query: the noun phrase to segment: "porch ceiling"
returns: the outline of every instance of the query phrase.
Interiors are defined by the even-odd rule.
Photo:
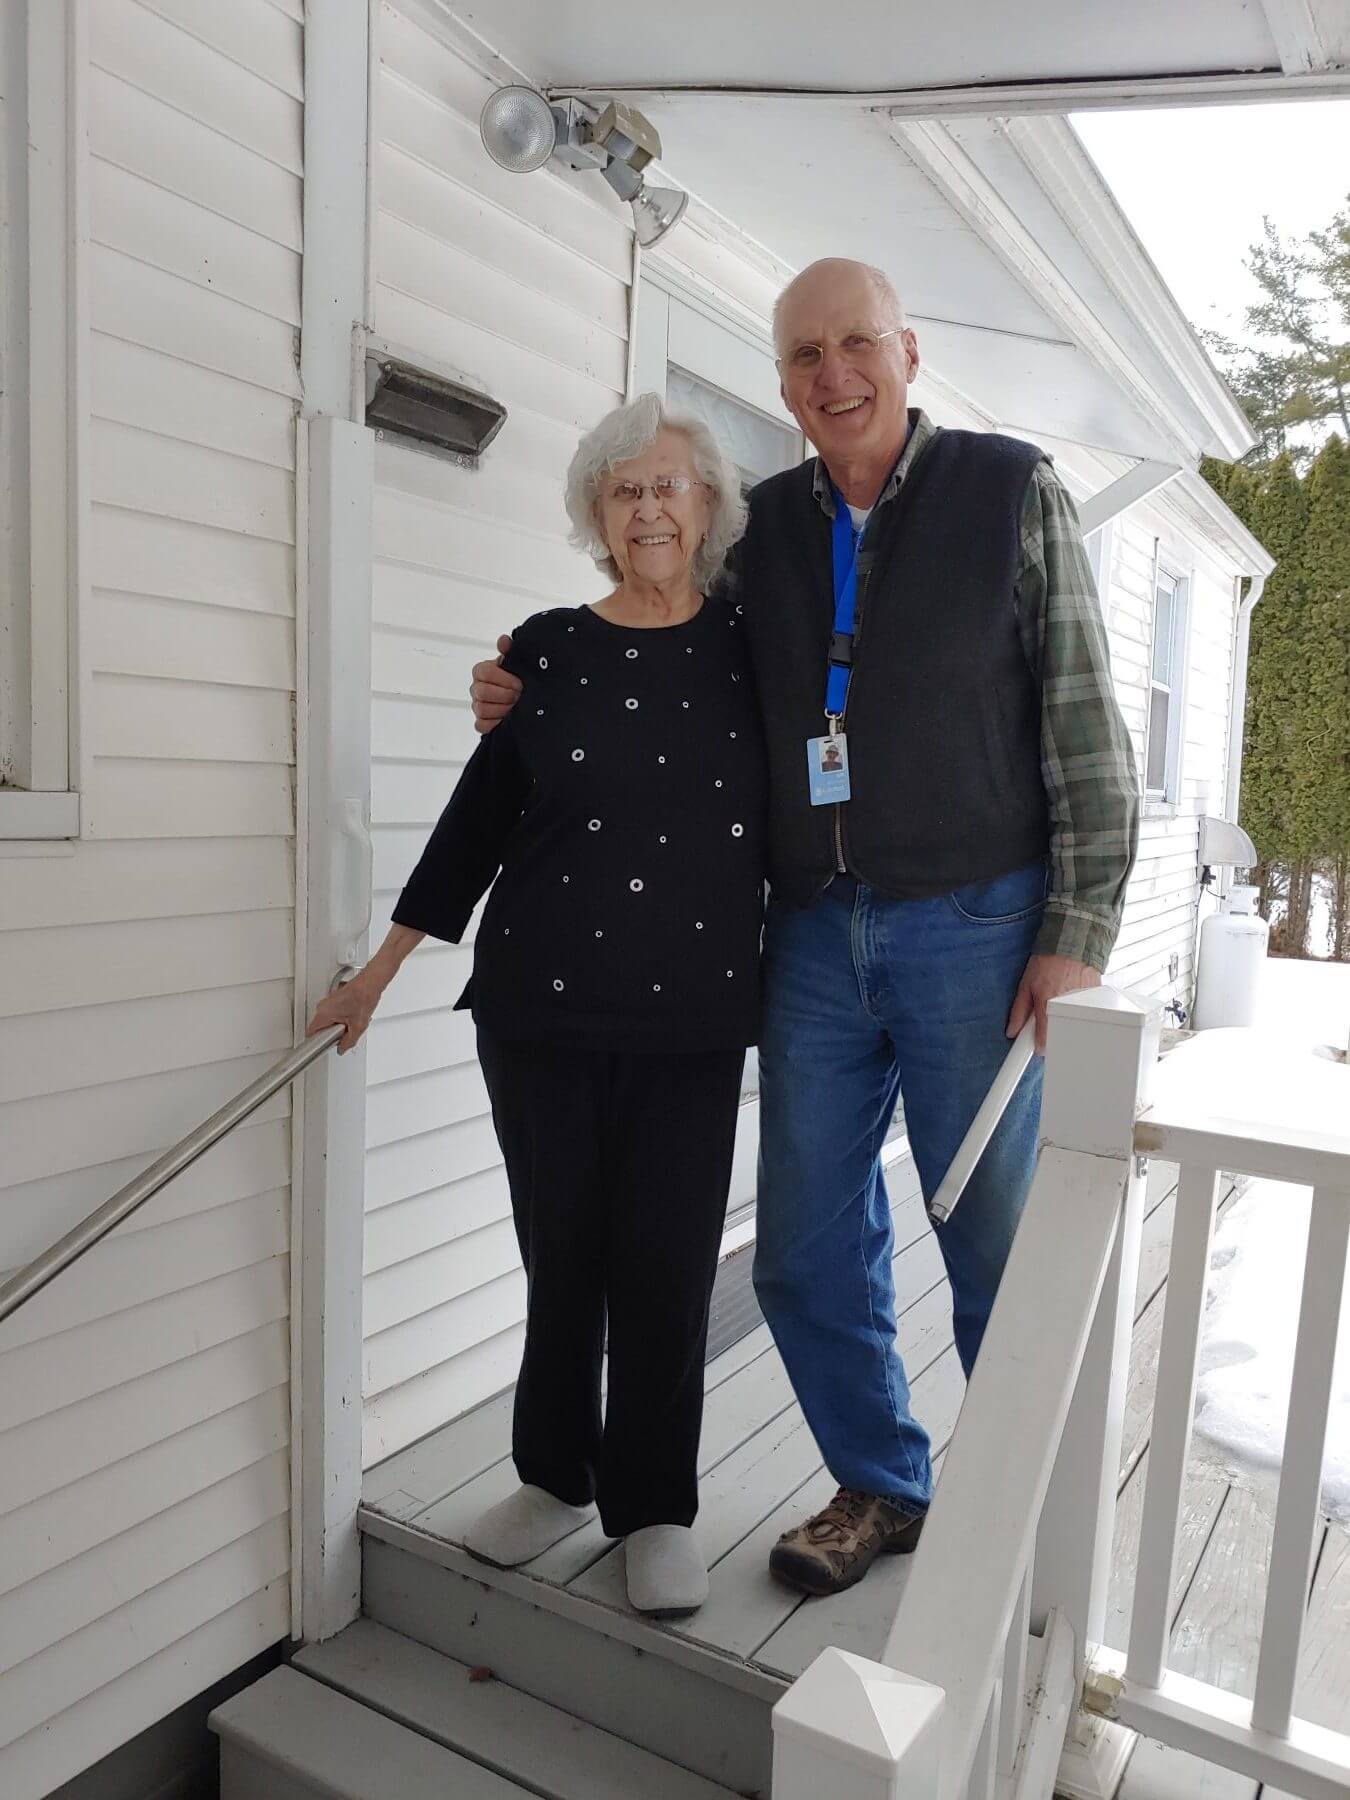
[[[479,13],[441,3],[442,16],[489,48],[494,72],[558,90],[633,91],[663,136],[664,174],[790,269],[826,254],[847,254],[885,266],[899,286],[929,368],[992,425],[1128,457],[1194,464],[1201,453],[1239,456],[1252,440],[1239,412],[1066,121],[1061,83],[1135,82],[1264,70],[1273,82],[1350,81],[1350,0],[1125,0],[1111,8],[1054,0],[1013,16],[990,0],[960,0],[943,10],[903,0],[838,0],[823,16],[815,0],[683,0],[653,31],[615,31],[613,9],[576,0],[498,0]],[[1008,83],[1039,83],[1038,116],[1003,116]],[[1289,20],[1303,20],[1302,50]]]
[[[648,108],[664,139],[668,174],[792,268],[828,254],[853,256],[885,267],[898,285],[929,367],[993,424],[1031,436],[1048,435],[1135,457],[1193,461],[1201,449],[1236,454],[1249,442],[1243,422],[1131,236],[1128,251],[1149,275],[1157,303],[1210,390],[1196,399],[1177,378],[1174,353],[1082,251],[1074,230],[994,122],[964,119],[959,140],[947,127],[898,124],[876,112],[844,103],[803,116],[792,99],[739,106],[692,96],[651,101]],[[1071,166],[1090,169],[1087,157],[1065,127]],[[1124,227],[1104,188],[1092,200]],[[1026,121],[1026,128],[1044,132],[1045,122]]]
[[[664,88],[684,83],[865,91],[995,87],[1006,84],[1245,75],[1304,77],[1350,64],[1350,9],[1344,0],[1150,0],[1121,0],[1110,7],[1081,0],[1047,0],[1012,10],[998,0],[959,0],[940,8],[919,0],[841,0],[822,10],[817,0],[683,0],[638,30],[627,29],[631,15],[602,5],[557,4],[555,0],[495,0],[490,7],[454,9],[522,67],[533,64],[547,83]]]

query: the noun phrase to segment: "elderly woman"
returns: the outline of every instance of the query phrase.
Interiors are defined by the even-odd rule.
[[[398,903],[388,937],[357,978],[319,1007],[310,1030],[345,1022],[344,1050],[356,1043],[399,965],[426,934],[458,942],[481,895],[497,877],[475,939],[473,977],[458,1005],[471,1007],[528,1281],[527,1333],[515,1404],[513,1451],[521,1486],[468,1530],[465,1548],[499,1567],[526,1563],[599,1512],[605,1533],[626,1539],[628,1596],[639,1611],[668,1616],[693,1611],[707,1595],[707,1573],[693,1537],[708,1309],[727,1201],[744,1050],[756,1037],[766,774],[736,607],[704,595],[745,522],[736,474],[701,423],[669,416],[654,394],[611,412],[580,443],[566,481],[573,540],[616,585],[600,602],[536,614],[515,632],[507,664],[524,682],[510,721],[479,743]],[[609,1370],[603,1421],[600,1384],[607,1318]]]

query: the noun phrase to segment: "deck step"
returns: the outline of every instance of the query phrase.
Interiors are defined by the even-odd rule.
[[[645,1621],[596,1599],[475,1563],[454,1545],[429,1538],[404,1522],[363,1515],[363,1609],[369,1619],[464,1666],[490,1668],[498,1682],[714,1785],[750,1800],[769,1800],[772,1758],[771,1709],[789,1685],[783,1677]]]
[[[365,1618],[328,1643],[299,1651],[293,1666],[377,1712],[470,1759],[474,1764],[549,1800],[728,1800],[728,1790],[520,1691]]]
[[[208,1721],[221,1741],[221,1800],[519,1800],[531,1791],[436,1742],[292,1668],[280,1667],[215,1710]]]

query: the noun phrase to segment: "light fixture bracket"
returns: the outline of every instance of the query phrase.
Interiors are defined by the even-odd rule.
[[[600,116],[598,109],[581,100],[563,97],[550,100],[558,125],[558,137],[552,161],[576,172],[604,172],[612,153],[594,137],[593,129]]]

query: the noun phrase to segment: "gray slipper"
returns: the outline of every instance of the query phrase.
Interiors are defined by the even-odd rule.
[[[672,1525],[656,1525],[633,1532],[625,1541],[627,1593],[631,1604],[637,1611],[657,1618],[686,1616],[698,1610],[708,1597],[709,1581],[705,1562],[691,1528]]]
[[[462,1545],[474,1558],[498,1567],[511,1568],[530,1561],[595,1517],[594,1506],[574,1507],[538,1487],[525,1484],[502,1501],[487,1510],[466,1531]]]

